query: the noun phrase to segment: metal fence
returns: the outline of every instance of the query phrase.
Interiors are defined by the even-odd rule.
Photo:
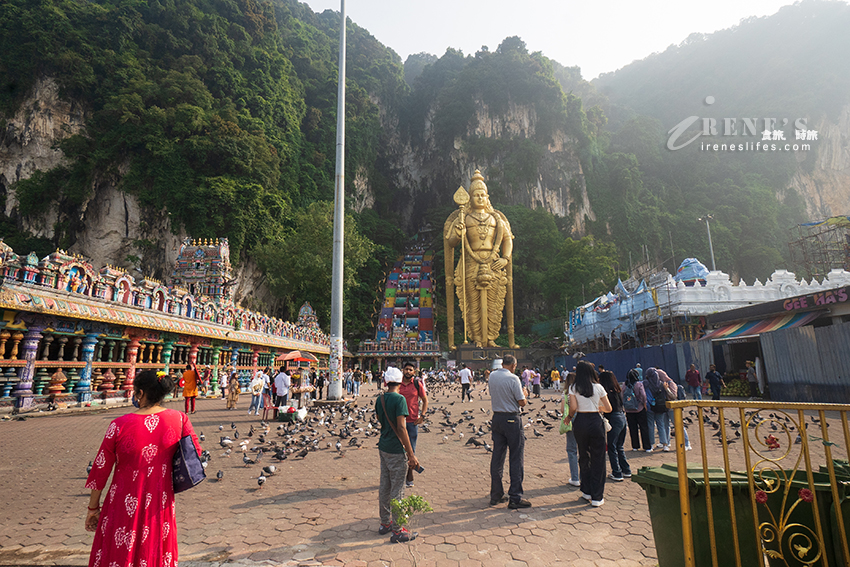
[[[682,401],[667,402],[674,412],[680,515],[685,566],[742,567],[755,566],[850,566],[850,554],[846,529],[850,527],[850,468],[845,461],[850,453],[850,432],[847,415],[850,405],[741,401]],[[682,430],[685,424],[690,425],[690,440],[699,450],[687,454]],[[693,469],[688,469],[688,456],[696,456]],[[665,567],[659,548],[659,563]]]

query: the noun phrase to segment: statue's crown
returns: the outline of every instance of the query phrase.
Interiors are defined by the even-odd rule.
[[[472,181],[470,186],[469,193],[471,194],[478,189],[482,189],[486,193],[488,193],[488,190],[484,180],[483,176],[477,168],[472,177]]]

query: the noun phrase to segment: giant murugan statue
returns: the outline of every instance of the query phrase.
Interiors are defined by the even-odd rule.
[[[468,344],[468,339],[478,347],[496,347],[496,340],[500,333],[503,310],[506,310],[509,346],[515,349],[513,312],[512,265],[513,235],[508,221],[504,214],[494,209],[490,203],[487,187],[480,172],[476,169],[468,192],[461,186],[454,196],[454,202],[460,206],[448,218],[444,226],[444,236],[448,329],[448,340],[450,348],[454,348],[454,290],[456,289],[464,323],[464,344]],[[454,263],[455,247],[461,243],[461,257],[456,267]]]

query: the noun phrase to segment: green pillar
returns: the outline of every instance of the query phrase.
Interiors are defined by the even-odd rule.
[[[172,340],[166,340],[163,345],[163,349],[161,354],[165,372],[168,373],[175,342]]]
[[[222,349],[220,345],[215,345],[212,350],[212,374],[210,380],[210,390],[213,394],[215,396],[216,389],[218,384],[218,378],[220,358],[220,354]]]

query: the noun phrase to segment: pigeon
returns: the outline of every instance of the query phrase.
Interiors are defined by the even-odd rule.
[[[263,488],[262,487],[266,481],[266,476],[265,476],[261,473],[257,480],[258,486],[259,488]]]
[[[202,431],[199,435],[199,440],[202,442],[206,441],[205,440],[205,436],[203,432]]]
[[[223,431],[224,427],[223,425],[219,425],[218,427],[219,431]]]
[[[234,421],[233,423],[232,421],[231,425],[230,425],[232,430],[235,430],[237,427]]]
[[[274,465],[270,465],[263,467],[263,474],[264,474],[268,476],[272,476],[274,475],[276,471],[276,467]]]
[[[307,455],[309,453],[309,449],[307,448],[305,448],[297,454],[296,455],[296,456],[301,458],[304,459]]]
[[[216,474],[216,477],[218,481],[220,481],[222,480],[224,475],[223,471],[219,470]]]
[[[86,473],[89,474],[90,474],[93,467],[93,463],[94,462],[90,461],[86,469]]]
[[[544,435],[540,433],[535,429],[533,427],[533,432],[536,438],[537,437],[543,437]]]
[[[251,459],[247,456],[246,452],[244,455],[243,453],[243,462],[246,467],[250,465],[256,464],[255,463],[255,461]]]

